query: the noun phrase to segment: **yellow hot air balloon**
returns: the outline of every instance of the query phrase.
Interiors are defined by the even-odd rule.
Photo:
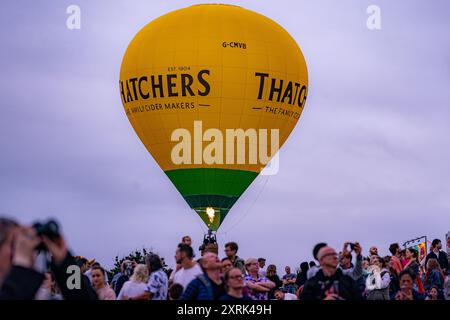
[[[282,146],[297,123],[305,105],[308,89],[307,67],[301,51],[294,39],[278,24],[264,16],[237,6],[218,4],[193,6],[168,13],[151,22],[138,32],[127,48],[121,67],[119,85],[122,102],[129,120],[144,145],[190,206],[196,211],[211,230],[217,230],[232,206],[257,176],[277,149]]]

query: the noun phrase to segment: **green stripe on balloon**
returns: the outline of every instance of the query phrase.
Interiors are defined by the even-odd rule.
[[[181,169],[164,171],[177,189],[182,195],[191,208],[195,210],[210,229],[217,230],[231,208],[242,194],[253,181],[257,177],[258,173],[250,171],[228,169],[210,168],[197,168],[193,169]],[[206,213],[206,207],[211,207],[215,209],[215,216],[212,222]]]

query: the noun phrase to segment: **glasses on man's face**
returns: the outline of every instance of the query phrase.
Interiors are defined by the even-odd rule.
[[[244,278],[243,275],[237,275],[235,276],[231,276],[228,278],[235,280],[242,280]]]

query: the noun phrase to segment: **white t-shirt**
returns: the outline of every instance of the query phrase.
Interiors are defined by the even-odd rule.
[[[297,296],[295,294],[289,293],[285,293],[284,300],[297,300]]]
[[[176,272],[175,273],[173,277],[173,283],[177,283],[183,286],[183,291],[185,290],[188,285],[192,280],[196,278],[196,276],[202,274],[203,272],[201,268],[197,262],[193,267],[188,269],[182,268]]]
[[[142,282],[130,281],[126,281],[122,287],[119,294],[117,298],[117,300],[121,300],[123,296],[126,296],[130,298],[136,297],[141,295],[148,291],[148,288],[146,283]]]
[[[260,277],[266,277],[266,272],[263,268],[259,268],[258,275],[259,273]]]

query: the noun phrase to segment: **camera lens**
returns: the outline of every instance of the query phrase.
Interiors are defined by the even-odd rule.
[[[49,237],[51,239],[55,239],[59,237],[59,227],[57,223],[53,220],[50,220],[46,223],[45,228],[45,235]]]

